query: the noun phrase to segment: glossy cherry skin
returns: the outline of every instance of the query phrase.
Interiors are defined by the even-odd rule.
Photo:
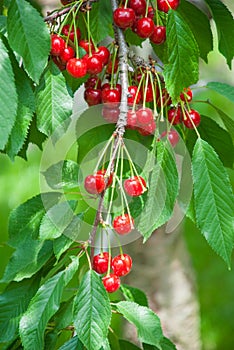
[[[157,45],[164,43],[166,39],[166,27],[164,26],[155,25],[154,28],[154,30],[151,36],[150,37],[150,41],[154,43],[155,44],[159,44]]]
[[[167,133],[165,130],[161,135],[161,138],[167,137],[167,138],[170,143],[172,147],[174,147],[178,144],[179,140],[179,135],[176,130],[171,130]]]
[[[190,111],[186,111],[186,119],[183,119],[183,123],[187,128],[192,129],[195,127],[193,126],[197,127],[200,123],[201,119],[200,115],[196,110],[192,109]]]
[[[103,68],[103,63],[99,56],[98,58],[95,54],[87,58],[87,73],[92,74],[97,74],[101,72]]]
[[[127,275],[131,270],[132,266],[132,261],[131,257],[127,254],[120,254],[122,255],[115,256],[112,260],[111,266],[113,271],[115,275],[119,276],[119,277]]]
[[[118,290],[120,286],[120,278],[114,274],[110,274],[102,278],[102,281],[105,288],[108,293],[112,293]]]
[[[148,136],[154,134],[156,127],[155,121],[153,119],[149,124],[142,126],[138,128],[139,133],[144,136]]]
[[[84,185],[85,188],[88,193],[93,194],[100,194],[105,188],[105,180],[103,175],[99,174],[95,174],[93,175],[89,175],[85,178]]]
[[[135,20],[135,13],[133,9],[132,8],[128,8],[120,7],[116,9],[113,14],[113,19],[115,24],[122,29],[124,29],[128,28],[132,26]]]
[[[135,111],[129,110],[127,113],[127,127],[131,129],[136,129],[138,125],[137,120],[137,116]]]
[[[142,96],[140,91],[138,91],[138,87],[136,86],[129,86],[128,89],[128,91],[131,96],[131,98],[129,95],[128,100],[128,104],[132,105],[134,103],[139,104],[141,100]]]
[[[70,30],[70,25],[64,25],[62,29],[62,34],[68,37],[69,35],[69,39],[74,42],[75,36],[75,32],[74,27],[73,25],[71,29]],[[78,42],[81,36],[81,32],[79,28],[76,28],[76,34]]]
[[[52,34],[51,37],[51,52],[50,50],[51,55],[56,56],[60,56],[63,51],[64,51],[65,47],[65,41],[61,37],[56,34]]]
[[[88,54],[90,50],[92,52],[93,52],[95,48],[94,47],[93,43],[88,41],[89,40],[85,40],[81,39],[80,41],[79,39],[79,46],[83,48]]]
[[[107,88],[102,90],[102,101],[107,105],[105,106],[110,106],[110,108],[117,107],[119,103],[121,98],[121,94],[120,94],[119,90],[115,89],[107,89]]]
[[[149,7],[148,10],[147,17],[151,18],[153,20],[155,13],[155,12],[153,8],[154,7]]]
[[[101,94],[101,90],[100,89],[88,88],[84,91],[84,98],[88,105],[91,106],[99,104],[101,104],[102,100]]]
[[[118,108],[103,107],[102,111],[102,115],[105,120],[110,123],[117,123],[120,112],[120,109]]]
[[[95,55],[99,57],[101,60],[104,66],[105,65],[108,63],[110,56],[110,52],[107,47],[103,46],[99,46],[101,47],[98,47],[97,51],[95,51]]]
[[[151,109],[146,107],[145,108],[141,108],[136,112],[138,124],[139,126],[143,126],[149,124],[150,124],[153,119],[153,113]]]
[[[61,61],[65,63],[70,59],[75,57],[75,52],[71,46],[67,46],[60,55]]]
[[[140,196],[145,191],[146,187],[146,183],[144,179],[140,176],[134,176],[124,181],[124,188],[127,194],[134,197],[136,196]]]
[[[92,88],[101,89],[101,79],[97,76],[91,76],[85,83],[84,85],[86,89],[88,88]]]
[[[128,2],[128,6],[133,9],[136,15],[139,16],[144,16],[146,11],[146,1],[144,0],[129,0]]]
[[[147,17],[143,17],[138,20],[136,24],[136,31],[137,35],[141,37],[142,38],[146,38],[150,37],[153,33],[154,29],[154,23],[152,19]]]
[[[179,6],[180,0],[157,0],[157,4],[158,10],[162,11],[166,13],[171,9],[175,10],[175,9]]]
[[[119,235],[123,235],[127,234],[131,232],[133,228],[134,222],[133,218],[127,214],[123,214],[125,215],[121,215],[114,218],[112,225],[114,229]]]
[[[171,108],[168,112],[168,121],[173,125],[175,125],[180,124],[182,116],[182,113],[181,108]]]
[[[191,89],[188,87],[189,88],[185,88],[183,92],[180,95],[180,99],[184,102],[191,102],[192,98],[193,98],[193,94]]]
[[[102,169],[98,170],[96,174],[102,175],[104,177],[105,183],[106,184],[105,188],[110,187],[113,181],[113,174],[110,174],[109,178],[105,177],[106,171],[106,169]]]
[[[100,274],[103,274],[107,272],[108,268],[109,257],[109,253],[107,252],[102,252],[93,257],[93,270]],[[111,257],[110,258],[111,260]]]
[[[154,95],[153,94],[153,88],[151,84],[148,84],[147,88],[144,86],[142,87],[141,92],[142,96],[145,98],[145,102],[152,102],[153,100]],[[157,92],[154,93],[157,94]],[[145,90],[146,88],[146,92]]]
[[[76,78],[84,77],[86,75],[87,71],[87,64],[85,60],[76,58],[71,58],[67,63],[67,64],[66,68],[69,74]]]

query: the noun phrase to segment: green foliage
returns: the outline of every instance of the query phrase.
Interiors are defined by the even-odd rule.
[[[138,289],[125,284],[122,284],[121,286],[121,290],[124,295],[125,299],[128,301],[133,301],[142,306],[144,306],[148,307],[148,301],[146,296],[144,292]]]
[[[92,10],[90,13],[89,17],[90,23],[90,28],[93,35],[93,39],[95,42],[99,42],[103,40],[105,38],[111,33],[112,35],[113,31],[112,26],[113,16],[112,11],[111,2],[107,0],[103,0],[93,5]]]
[[[215,91],[228,99],[232,102],[234,103],[234,87],[224,83],[216,82],[210,82],[207,84],[207,88],[208,88]]]

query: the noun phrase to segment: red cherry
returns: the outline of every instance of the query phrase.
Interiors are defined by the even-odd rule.
[[[75,33],[74,26],[71,27],[70,25],[64,25],[62,29],[62,34],[67,37],[69,36],[69,39],[74,42],[75,37]],[[78,39],[78,42],[81,36],[81,32],[79,28],[76,28],[77,41]]]
[[[75,57],[75,52],[71,46],[67,46],[60,55],[61,61],[65,63],[70,59],[74,57]]]
[[[133,225],[134,225],[134,221],[132,217],[127,214],[125,214],[115,217],[112,224],[114,229],[118,234],[123,235],[127,234],[132,231]]]
[[[112,263],[111,266],[113,271],[115,275],[119,276],[119,277],[127,275],[130,271],[132,267],[132,261],[131,257],[127,254],[122,254],[117,256],[116,256],[112,259]]]
[[[167,133],[165,130],[161,135],[161,138],[167,137],[167,138],[169,141],[172,147],[174,147],[178,144],[179,140],[179,135],[176,130],[171,130]]]
[[[97,74],[101,72],[103,68],[103,64],[100,58],[94,54],[95,55],[91,55],[93,56],[88,57],[87,62],[87,73],[92,74]]]
[[[168,120],[172,125],[176,125],[180,123],[181,122],[182,112],[180,108],[171,108],[168,112]]]
[[[97,194],[102,193],[105,188],[105,183],[104,176],[100,174],[97,174],[93,175],[88,175],[85,179],[84,186],[87,192],[91,194]]]
[[[152,19],[147,17],[143,17],[138,20],[136,24],[136,33],[142,38],[147,38],[151,36],[154,30],[154,23]]]
[[[56,34],[52,34],[51,37],[51,52],[50,50],[51,55],[56,56],[60,56],[60,54],[64,51],[65,47],[65,42],[61,37]]]
[[[180,1],[178,0],[157,0],[157,4],[158,10],[162,11],[166,13],[171,9],[175,10],[179,5]]]
[[[144,179],[140,176],[134,176],[124,181],[124,188],[126,192],[129,196],[140,196],[144,192],[146,187],[146,183]]]
[[[53,56],[52,59],[53,61],[57,66],[60,70],[60,71],[64,71],[66,68],[66,64],[64,64],[61,60],[59,56]]]
[[[101,60],[104,66],[105,65],[108,63],[110,56],[110,52],[107,47],[103,46],[99,46],[101,47],[98,47],[97,51],[95,51],[95,55],[99,57]]]
[[[99,77],[95,76],[91,76],[85,83],[84,85],[86,89],[88,88],[92,88],[101,89],[101,81]]]
[[[106,88],[102,90],[102,101],[107,105],[105,106],[110,106],[110,108],[116,107],[118,106],[121,99],[121,95],[119,91],[120,90],[114,89],[108,89]]]
[[[88,88],[84,91],[84,98],[88,105],[91,106],[95,105],[103,103],[102,102],[101,91],[100,89]]]
[[[128,2],[128,6],[133,9],[136,15],[139,16],[143,15],[144,17],[146,10],[146,1],[144,0],[129,0]]]
[[[105,288],[108,293],[110,293],[114,292],[119,289],[120,285],[120,278],[114,274],[110,274],[102,278],[102,281]]]
[[[166,89],[164,89],[166,88],[162,89],[162,98],[163,106],[167,106],[166,105],[168,106],[171,105],[172,101],[170,96]],[[161,106],[161,99],[159,93],[158,95],[157,104],[160,108]]]
[[[153,119],[148,125],[142,126],[139,128],[138,129],[139,133],[144,136],[152,135],[155,131],[156,127],[155,121]]]
[[[153,117],[153,113],[151,109],[145,107],[141,108],[136,112],[138,124],[139,126],[143,126],[151,123],[154,118]]]
[[[193,94],[191,89],[188,87],[187,89],[186,87],[180,95],[180,99],[184,102],[191,102],[192,98],[193,98]]]
[[[111,185],[113,181],[113,174],[110,174],[109,178],[108,179],[105,177],[106,171],[106,169],[101,169],[99,170],[98,170],[96,174],[101,175],[103,176],[106,184],[105,188],[106,186],[106,188],[111,186]]]
[[[145,100],[145,102],[152,102],[154,97],[153,92],[153,88],[151,84],[148,84],[147,88],[146,89],[146,93],[145,90],[145,86],[143,86],[141,90],[142,96],[144,96]],[[155,94],[157,95],[157,91]]]
[[[115,108],[103,107],[102,111],[102,115],[105,120],[110,123],[117,123],[120,112],[120,110],[119,108]]]
[[[93,257],[93,271],[94,269],[97,273],[102,274],[107,272],[108,268],[109,257],[109,253],[107,252],[102,252]],[[110,258],[111,260],[111,257]]]
[[[154,28],[154,30],[151,36],[150,37],[151,42],[153,42],[155,44],[161,44],[165,42],[166,38],[166,27],[164,26],[155,25]]]
[[[120,7],[114,11],[113,16],[114,23],[119,27],[123,29],[124,29],[128,28],[132,26],[135,20],[135,13],[133,9],[132,8],[128,8]]]
[[[141,100],[142,96],[141,97],[141,93],[142,92],[138,91],[138,87],[136,86],[129,86],[128,89],[128,91],[131,96],[132,97],[128,97],[128,104],[132,105],[134,103],[139,104]]]
[[[79,46],[83,48],[88,54],[90,50],[92,52],[93,52],[95,48],[94,49],[94,45],[91,40],[90,43],[88,40],[84,40],[82,39],[80,40],[79,41]]]
[[[129,110],[127,113],[127,127],[131,129],[136,129],[137,127],[137,116],[135,111]]]
[[[149,7],[148,10],[147,17],[151,18],[153,20],[155,12],[153,8],[154,7]]]
[[[106,69],[106,73],[111,74],[112,74],[112,67],[113,69],[113,73],[116,73],[118,69],[118,65],[119,63],[118,59],[116,59],[114,64],[114,68],[113,65],[113,63],[111,59],[108,64]]]
[[[186,114],[186,119],[183,119],[183,124],[188,128],[193,129],[195,125],[196,128],[200,123],[201,119],[201,118],[199,113],[195,110],[191,109],[190,111],[186,111],[185,116]]]
[[[87,64],[85,60],[76,58],[71,58],[67,63],[67,64],[66,68],[69,74],[76,78],[79,78],[85,76],[87,72]]]

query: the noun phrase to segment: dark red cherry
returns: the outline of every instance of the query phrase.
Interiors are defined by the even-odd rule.
[[[192,129],[200,124],[201,119],[200,115],[196,110],[192,109],[190,111],[186,111],[185,116],[186,114],[186,119],[183,119],[183,123],[187,128]]]
[[[98,58],[95,54],[87,58],[87,73],[92,74],[97,74],[101,72],[103,68],[103,63],[99,56]]]
[[[69,46],[65,47],[65,48],[60,55],[60,57],[61,61],[65,63],[70,59],[74,57],[75,57],[75,52],[71,46]]]
[[[104,176],[101,174],[96,174],[92,175],[88,175],[85,179],[84,186],[87,192],[91,194],[98,194],[102,192],[105,188],[105,183]]]
[[[75,38],[75,33],[74,26],[71,27],[70,25],[64,25],[62,29],[62,34],[67,37],[69,36],[69,39],[74,42]],[[76,32],[77,40],[79,41],[81,36],[81,32],[79,28],[76,28]]]
[[[132,26],[135,20],[135,13],[133,9],[132,8],[128,8],[120,7],[114,11],[113,16],[114,23],[119,27],[123,29],[124,29],[128,28]]]
[[[63,51],[64,51],[65,47],[65,42],[61,37],[56,34],[52,34],[51,37],[51,52],[50,50],[51,55],[56,56],[60,56]]]
[[[102,102],[101,91],[100,89],[88,88],[84,91],[84,98],[88,105],[91,106],[95,105],[103,103]]]
[[[144,108],[145,107],[141,108],[136,112],[138,124],[139,126],[143,126],[152,123],[150,122],[154,119],[153,117],[153,113],[151,109],[146,107]]]
[[[85,83],[84,85],[86,89],[88,88],[92,88],[101,89],[101,79],[97,76],[91,76]]]
[[[97,273],[102,274],[107,272],[108,270],[108,266],[109,258],[111,262],[111,257],[109,257],[109,253],[107,252],[102,252],[93,257],[93,268]]]
[[[153,8],[154,7],[149,7],[148,10],[147,17],[151,18],[153,20],[155,13],[155,12]]]
[[[107,89],[107,88],[102,90],[102,101],[107,105],[105,106],[110,106],[110,108],[117,107],[119,104],[121,98],[121,94],[120,94],[119,90],[115,89]]]
[[[105,288],[108,293],[112,293],[118,290],[120,286],[120,278],[114,274],[110,274],[102,278],[102,281]]]
[[[128,2],[128,6],[133,9],[136,15],[139,16],[144,16],[146,11],[146,1],[144,0],[129,0]]]
[[[146,38],[150,37],[153,33],[154,29],[154,23],[152,19],[147,17],[143,17],[138,20],[136,24],[136,31],[137,35],[141,37],[142,38]]]
[[[170,143],[172,147],[174,147],[178,144],[179,140],[179,135],[177,131],[175,130],[171,130],[167,133],[165,130],[161,135],[161,139],[162,138],[168,137],[167,138]]]
[[[191,102],[192,98],[193,98],[193,94],[191,89],[188,87],[187,89],[186,87],[180,95],[180,99],[184,102]]]
[[[164,26],[155,25],[154,28],[154,30],[151,36],[150,37],[151,42],[153,42],[155,44],[161,44],[165,42],[166,38],[166,27]]]
[[[124,181],[124,188],[126,192],[129,196],[140,196],[146,189],[146,183],[144,179],[140,176],[134,176]]]
[[[111,266],[114,273],[116,275],[120,277],[127,275],[131,270],[132,266],[132,261],[131,257],[127,254],[120,254],[122,255],[115,256],[112,260]]]
[[[181,108],[171,108],[168,112],[168,120],[172,125],[176,125],[180,123],[181,121],[182,113]]]
[[[86,75],[87,71],[87,64],[85,60],[76,58],[71,58],[67,63],[67,64],[66,68],[69,74],[76,78],[80,78]]]
[[[118,234],[123,235],[127,234],[131,232],[133,228],[134,222],[133,218],[127,214],[125,214],[115,217],[112,224],[114,229]]]
[[[138,130],[140,134],[144,136],[148,136],[154,134],[156,127],[155,121],[153,119],[149,124],[142,126],[139,127]]]
[[[99,170],[95,173],[99,175],[100,173],[104,178],[106,185],[105,187],[108,188],[106,187],[110,187],[113,181],[113,174],[110,174],[109,178],[108,178],[104,175],[106,175],[106,169],[101,169]]]
[[[91,42],[87,41],[89,40],[84,40],[82,39],[80,40],[79,41],[79,46],[83,48],[88,54],[91,52],[93,52],[95,48],[94,49],[94,45],[91,40]]]
[[[171,9],[175,10],[179,5],[180,1],[178,0],[157,0],[157,4],[158,10],[162,11],[166,13]]]
[[[107,47],[103,46],[99,46],[101,47],[98,47],[97,51],[95,51],[95,55],[99,57],[101,60],[104,66],[105,65],[108,63],[110,56],[110,52]]]
[[[137,104],[139,104],[141,100],[142,96],[141,97],[141,93],[142,92],[138,91],[138,87],[136,86],[129,86],[128,89],[128,91],[131,96],[128,97],[128,104],[131,105],[134,103]]]

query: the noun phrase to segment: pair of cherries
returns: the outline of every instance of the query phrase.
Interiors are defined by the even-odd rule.
[[[111,273],[102,278],[102,281],[105,288],[107,292],[111,293],[116,291],[120,286],[121,280],[120,282],[120,277],[127,275],[130,271],[132,267],[132,261],[131,257],[127,254],[121,254],[112,258],[110,257],[108,252],[102,252],[97,255],[94,256],[93,261],[93,268],[97,273],[102,274],[106,273],[108,270],[109,260],[111,263],[111,268],[113,271],[113,273]]]

